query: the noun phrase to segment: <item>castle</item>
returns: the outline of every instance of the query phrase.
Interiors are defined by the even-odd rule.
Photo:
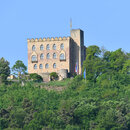
[[[69,37],[61,37],[49,38],[29,39],[27,40],[28,46],[28,73],[36,73],[42,76],[44,81],[49,81],[49,73],[53,72],[57,72],[59,76],[60,79],[66,78],[68,73],[73,74],[75,73],[80,74],[82,73],[82,65],[85,58],[86,52],[85,53],[86,48],[84,45],[84,33],[82,30],[78,29],[72,29],[71,32],[71,36]]]

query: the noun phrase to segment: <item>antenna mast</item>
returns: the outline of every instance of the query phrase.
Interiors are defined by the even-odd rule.
[[[72,19],[70,17],[70,32],[72,29]]]

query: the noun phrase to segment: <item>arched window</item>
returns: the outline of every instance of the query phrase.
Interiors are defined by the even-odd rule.
[[[50,54],[48,53],[47,55],[47,59],[50,59]]]
[[[49,68],[49,64],[47,63],[45,66],[46,70],[47,69]]]
[[[42,61],[44,57],[43,52],[40,56],[40,58]]]
[[[41,65],[40,63],[39,68],[42,69],[43,67],[42,63]]]
[[[35,64],[34,67],[34,69],[37,69],[37,64]]]
[[[56,50],[56,44],[53,44],[53,50]]]
[[[60,55],[60,60],[64,60],[65,58],[64,54],[62,52]]]
[[[31,61],[32,60],[33,61],[37,61],[37,56],[36,55],[32,55]]]
[[[32,46],[32,51],[35,51],[36,49],[35,45]]]
[[[53,66],[53,68],[56,68],[56,63],[54,63]]]
[[[47,44],[46,49],[46,50],[50,50],[50,48],[49,44]]]
[[[60,46],[61,50],[65,49],[64,48],[64,46],[63,42]]]
[[[40,47],[40,50],[44,50],[42,49],[44,48],[42,44]]]
[[[53,53],[53,59],[56,59],[56,53]]]

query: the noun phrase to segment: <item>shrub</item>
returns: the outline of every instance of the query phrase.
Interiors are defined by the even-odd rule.
[[[71,81],[70,88],[75,89],[81,85],[83,81],[82,79],[84,78],[80,75],[78,75]]]
[[[43,78],[39,75],[35,73],[33,73],[29,75],[29,79],[33,80],[35,82],[42,82],[43,80]]]
[[[52,72],[51,74],[50,72],[50,79],[53,81],[57,79],[58,79],[58,74],[56,72]]]

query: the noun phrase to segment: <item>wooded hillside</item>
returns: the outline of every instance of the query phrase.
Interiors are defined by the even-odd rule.
[[[21,129],[28,130],[56,129],[77,130],[85,129],[86,130],[130,130],[130,67],[130,53],[125,53],[120,49],[113,52],[102,50],[96,46],[91,46],[87,48],[87,56],[84,62],[83,67],[83,72],[86,68],[86,80],[81,76],[77,76],[74,78],[65,80],[63,84],[65,84],[66,89],[62,91],[57,91],[53,90],[49,91],[41,87],[41,83],[38,84],[30,82],[26,82],[24,86],[19,83],[14,83],[6,85],[4,84],[0,85],[0,129],[9,130]],[[53,86],[56,86],[54,81],[53,84],[49,83]]]

